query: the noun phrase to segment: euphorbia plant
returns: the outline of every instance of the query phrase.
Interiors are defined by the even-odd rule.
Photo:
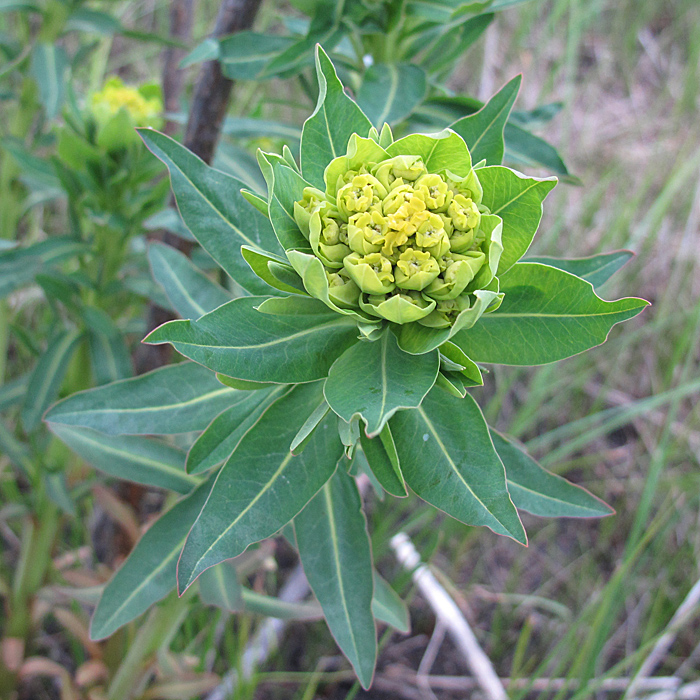
[[[205,249],[249,294],[222,303],[223,290],[173,256],[170,276],[154,265],[156,277],[186,318],[164,324],[145,339],[149,343],[169,343],[191,361],[71,397],[48,411],[53,430],[78,452],[99,463],[100,444],[133,458],[122,470],[123,476],[188,493],[149,530],[105,591],[93,619],[93,634],[100,638],[130,620],[177,585],[181,595],[203,574],[290,524],[305,572],[334,636],[366,688],[371,682],[376,656],[375,618],[395,623],[401,616],[396,600],[375,572],[356,476],[364,471],[380,490],[400,498],[412,491],[454,518],[527,543],[517,508],[544,516],[598,517],[612,512],[590,493],[544,470],[513,442],[491,430],[467,388],[483,384],[479,363],[540,364],[570,356],[603,342],[612,326],[637,314],[648,302],[633,298],[609,302],[597,297],[590,279],[600,284],[626,256],[530,263],[522,260],[540,223],[543,201],[556,180],[531,178],[501,166],[503,130],[513,100],[498,95],[479,112],[436,134],[412,134],[395,141],[387,125],[378,131],[344,90],[327,55],[318,48],[316,61],[320,92],[317,109],[303,126],[300,166],[290,152],[258,155],[269,190],[266,200],[241,188],[240,182],[208,167],[171,139],[150,130],[141,133],[148,146],[168,167],[182,217]],[[186,457],[164,443],[118,434],[173,434],[198,431]],[[483,162],[473,163],[469,150],[482,153]]]

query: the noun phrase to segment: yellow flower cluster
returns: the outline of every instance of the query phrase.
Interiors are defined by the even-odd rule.
[[[489,212],[480,206],[481,190],[474,170],[466,179],[447,171],[430,174],[419,156],[397,156],[376,164],[368,164],[341,174],[332,189],[335,195],[309,187],[304,189],[303,198],[295,204],[295,219],[327,271],[330,299],[342,308],[359,307],[370,315],[401,324],[415,321],[436,328],[451,326],[459,312],[470,305],[469,294],[487,260],[488,242],[481,229],[482,215]]]
[[[121,108],[125,110],[134,126],[155,126],[161,121],[160,116],[163,110],[163,105],[160,97],[155,91],[141,89],[125,85],[119,77],[113,77],[106,82],[102,89],[91,96],[90,107],[92,113],[99,124],[104,124],[120,112]]]

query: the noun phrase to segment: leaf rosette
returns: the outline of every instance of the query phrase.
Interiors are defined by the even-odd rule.
[[[519,80],[512,81],[481,110],[434,134],[410,134],[395,140],[388,125],[378,131],[344,89],[328,56],[318,47],[316,59],[320,99],[302,130],[299,163],[288,148],[281,155],[259,152],[258,160],[268,188],[266,198],[245,188],[240,180],[208,166],[169,137],[151,130],[141,131],[147,146],[168,167],[179,210],[193,236],[245,294],[236,298],[164,247],[150,249],[154,275],[182,318],[156,328],[144,342],[169,343],[192,362],[67,398],[45,415],[59,437],[104,469],[114,469],[114,451],[130,469],[130,478],[183,491],[199,481],[199,472],[216,470],[154,526],[143,540],[163,540],[168,557],[139,548],[102,597],[92,634],[108,634],[167,593],[175,578],[181,593],[202,575],[292,522],[302,564],[335,638],[366,688],[371,682],[377,651],[374,624],[380,609],[369,540],[354,477],[364,472],[378,491],[402,498],[411,491],[457,520],[527,543],[518,509],[542,516],[599,517],[612,512],[588,492],[544,470],[514,443],[492,431],[467,388],[483,384],[480,363],[543,364],[574,355],[604,342],[613,325],[637,315],[647,303],[634,297],[605,302],[594,291],[630,257],[625,252],[577,260],[523,259],[540,224],[543,202],[557,179],[527,177],[502,165],[503,131]],[[201,431],[186,457],[146,436]],[[106,446],[98,463],[100,439]],[[473,164],[471,152],[485,159]]]

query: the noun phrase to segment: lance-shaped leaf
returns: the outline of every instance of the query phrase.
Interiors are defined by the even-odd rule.
[[[570,258],[566,259],[543,256],[529,257],[522,262],[536,262],[560,269],[582,278],[592,284],[594,288],[600,287],[616,272],[624,266],[634,255],[633,251],[621,250],[607,253],[581,258]]]
[[[357,331],[355,321],[334,313],[319,303],[319,312],[295,316],[275,316],[259,312],[255,309],[264,299],[260,297],[247,297],[233,300],[195,321],[173,321],[165,324],[151,333],[144,342],[156,344],[169,342],[181,353],[215,371],[230,377],[261,382],[294,383],[313,381],[326,376],[333,361],[356,341]]]
[[[247,80],[254,80],[268,63],[295,42],[293,37],[264,34],[251,31],[242,31],[219,41],[219,60],[223,74],[230,79]]]
[[[523,544],[527,542],[525,532],[507,490],[505,470],[495,450],[482,414],[474,399],[468,395],[462,400],[436,389],[428,394],[419,408],[399,412],[391,420],[391,427],[404,476],[408,484],[420,497],[455,518],[469,525],[486,526],[496,533],[510,537]]]
[[[91,330],[88,335],[88,345],[92,369],[97,385],[103,385],[115,381],[128,378],[133,375],[133,368],[130,353],[123,334],[115,327],[113,332],[107,333],[96,330]]]
[[[480,110],[474,114],[465,117],[452,124],[450,128],[462,137],[468,145],[472,158],[475,163],[485,160],[487,165],[500,165],[503,159],[504,151],[504,129],[520,87],[522,76],[518,75],[509,82]]]
[[[174,309],[185,319],[195,319],[231,300],[232,296],[229,292],[211,280],[184,255],[174,248],[159,243],[149,245],[148,257],[154,279],[160,284]]]
[[[248,392],[240,392],[240,400],[217,416],[193,444],[187,455],[186,469],[190,473],[202,472],[222,462],[230,457],[246,433],[251,429],[273,402],[290,389],[285,385],[278,385],[272,388]]]
[[[194,363],[185,362],[160,368],[140,376],[74,394],[53,406],[44,417],[50,423],[91,428],[109,434],[174,434],[205,429],[215,416],[232,404],[238,396],[237,392],[220,384],[213,373]]]
[[[520,447],[492,429],[491,436],[495,447],[505,467],[509,492],[516,507],[538,516],[547,517],[600,517],[612,514],[613,510],[586,490],[544,469]]]
[[[318,188],[325,189],[323,173],[326,167],[334,158],[345,154],[349,139],[355,133],[363,137],[367,136],[372,125],[359,107],[345,92],[332,63],[322,48],[318,45],[316,53],[316,69],[319,86],[319,96],[315,111],[304,123],[301,139],[301,167],[304,178]]]
[[[278,240],[285,250],[300,250],[311,251],[310,244],[303,235],[294,217],[294,203],[303,198],[303,189],[310,185],[279,156],[258,152],[258,159],[267,182],[270,195],[268,206],[269,216]]]
[[[181,593],[206,569],[222,561],[239,555],[252,543],[273,535],[294,517],[318,491],[334,472],[343,452],[332,415],[328,416],[316,430],[303,452],[297,456],[292,455],[288,447],[305,420],[323,398],[319,384],[305,384],[297,387],[274,404],[242,440],[232,457],[221,469],[206,504],[191,531],[178,565],[178,586]]]
[[[408,634],[410,630],[410,621],[408,608],[404,602],[388,582],[375,572],[374,577],[374,597],[372,603],[372,610],[376,619],[389,625],[398,631],[404,634]]]
[[[43,413],[56,397],[63,381],[74,353],[82,337],[79,331],[64,331],[51,340],[46,350],[39,360],[33,372],[28,385],[22,410],[22,421],[27,432],[31,431],[40,424]]]
[[[180,493],[188,493],[200,480],[185,473],[185,452],[164,442],[138,436],[126,435],[112,436],[87,428],[80,428],[51,424],[51,431],[76,453],[95,468],[117,478],[156,487],[170,489]]]
[[[303,568],[312,590],[321,605],[330,630],[339,646],[352,665],[363,687],[369,688],[374,673],[377,651],[375,622],[371,609],[374,589],[372,560],[369,540],[360,495],[354,480],[340,468],[294,520],[296,539]]]
[[[427,90],[427,78],[424,70],[418,66],[410,64],[373,64],[364,74],[362,83],[357,95],[357,102],[371,122],[379,129],[385,123],[392,125],[406,118],[423,99]]]
[[[501,217],[503,221],[502,241],[503,249],[498,268],[498,275],[502,274],[523,256],[529,247],[538,228],[543,212],[542,204],[547,195],[557,183],[556,178],[543,179],[526,177],[506,168],[498,166],[478,168],[477,173],[484,192],[482,204],[489,208],[490,212]]]
[[[182,218],[199,243],[236,282],[251,293],[270,293],[269,289],[250,269],[240,253],[241,244],[275,253],[282,253],[269,221],[245,200],[240,191],[244,184],[239,180],[209,166],[187,149],[169,137],[151,129],[141,129],[140,133],[148,148],[167,166],[170,173],[172,187]]]
[[[384,446],[381,435],[370,440],[363,431],[360,436],[361,445],[370,469],[383,489],[388,493],[396,497],[405,497],[407,493],[404,480],[389,427],[385,426],[384,430],[388,433],[384,442],[390,440],[389,449]]]
[[[57,116],[61,109],[65,94],[65,77],[69,64],[68,56],[64,48],[55,44],[47,43],[39,43],[33,46],[31,54],[31,72],[38,85],[40,101],[44,108],[48,119],[52,119]]]
[[[328,403],[337,414],[348,422],[356,415],[362,416],[366,424],[366,434],[371,437],[378,435],[391,416],[399,409],[417,407],[436,381],[439,365],[439,353],[435,350],[425,354],[411,355],[401,350],[394,335],[386,329],[378,341],[370,342],[358,342],[337,359],[330,370],[324,391]]]
[[[254,272],[270,286],[283,292],[295,294],[301,293],[306,294],[301,279],[287,261],[258,250],[243,246],[241,250],[244,258]],[[284,279],[280,279],[280,267],[285,271]],[[287,284],[285,280],[294,281],[294,286]]]
[[[125,562],[106,586],[92,618],[90,632],[91,638],[97,640],[105,638],[121,627],[137,617],[175,588],[177,560],[190,529],[205,501],[211,487],[211,481],[207,481],[177,503],[158,519],[141,538]]]
[[[235,566],[231,561],[225,561],[203,572],[198,581],[200,597],[203,603],[216,606],[230,612],[237,612],[244,609],[243,589],[239,581]]]
[[[550,363],[579,353],[604,342],[613,326],[637,315],[648,305],[647,301],[636,298],[626,298],[611,302],[602,300],[595,293],[591,284],[573,275],[549,266],[529,262],[516,264],[507,274],[501,277],[501,290],[506,295],[499,309],[483,317],[471,328],[455,335],[452,339],[473,361],[517,365],[534,365]]]

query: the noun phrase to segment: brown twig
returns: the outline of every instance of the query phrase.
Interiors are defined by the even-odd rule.
[[[163,56],[162,89],[166,114],[171,114],[178,111],[184,83],[184,70],[179,68],[179,63],[186,54],[186,49],[170,46],[165,49]],[[172,0],[170,7],[170,38],[181,40],[185,45],[190,43],[192,32],[194,0]],[[177,130],[178,123],[168,120],[165,124],[163,129],[166,134],[171,135]]]
[[[217,145],[234,82],[223,75],[218,61],[214,60],[203,64],[198,76],[186,130],[184,144],[206,162],[211,162]],[[243,30],[251,28],[257,14],[261,0],[223,0],[216,21],[212,37],[219,38]]]

